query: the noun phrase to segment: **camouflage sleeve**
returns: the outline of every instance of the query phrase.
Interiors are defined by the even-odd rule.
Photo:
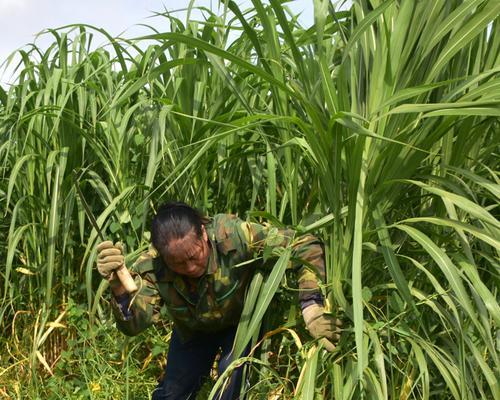
[[[152,257],[149,253],[145,253],[139,257],[134,266],[135,272],[130,271],[139,290],[135,294],[129,295],[129,299],[124,303],[113,297],[111,301],[112,308],[116,323],[118,329],[128,336],[133,336],[138,334],[147,329],[150,325],[158,320],[161,303],[161,299],[157,290],[155,281]]]
[[[280,229],[255,223],[245,222],[242,221],[240,226],[246,241],[249,250],[254,252],[262,252],[266,248],[281,247],[292,246],[292,268],[298,270],[299,296],[301,303],[311,300],[322,300],[322,294],[320,288],[320,282],[325,280],[325,261],[323,245],[319,239],[314,236],[309,234],[297,237],[295,231],[291,229]]]

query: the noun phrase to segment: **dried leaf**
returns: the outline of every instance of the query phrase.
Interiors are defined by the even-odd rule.
[[[47,323],[47,326],[51,328],[65,328],[67,327],[63,324],[58,322],[51,322]]]
[[[26,268],[22,267],[18,267],[17,269],[16,267],[16,271],[25,275],[35,275],[35,273],[31,271]]]

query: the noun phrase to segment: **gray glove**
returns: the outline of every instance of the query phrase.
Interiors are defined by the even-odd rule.
[[[122,243],[118,242],[114,244],[110,241],[105,241],[98,244],[97,249],[98,256],[97,261],[97,267],[98,271],[103,278],[108,280],[114,279],[114,271],[124,265],[124,260]]]
[[[302,312],[304,321],[308,330],[313,337],[320,340],[326,350],[330,351],[330,352],[335,350],[335,345],[340,339],[342,321],[325,312],[324,307],[318,304],[312,304],[304,309]]]

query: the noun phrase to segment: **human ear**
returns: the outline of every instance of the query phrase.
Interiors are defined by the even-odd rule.
[[[208,242],[208,235],[207,233],[204,225],[202,225],[201,228],[202,234],[202,238],[204,242]]]

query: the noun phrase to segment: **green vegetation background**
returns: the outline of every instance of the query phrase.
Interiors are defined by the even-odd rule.
[[[249,367],[250,398],[351,399],[499,399],[499,230],[500,3],[496,0],[355,0],[349,11],[338,11],[338,4],[314,0],[315,25],[304,29],[280,0],[252,1],[254,7],[244,11],[231,1],[222,2],[219,15],[204,9],[205,20],[179,20],[174,14],[160,14],[171,28],[139,38],[114,38],[99,28],[81,25],[46,31],[54,40],[47,50],[31,45],[17,52],[21,58],[14,84],[0,88],[0,207],[4,212],[0,225],[1,293],[0,314],[0,397],[22,399],[105,399],[147,399],[162,370],[169,339],[169,323],[163,322],[136,338],[126,338],[114,328],[108,304],[109,294],[94,269],[97,235],[88,222],[74,185],[79,185],[106,236],[126,242],[129,263],[149,245],[148,221],[158,203],[179,198],[209,213],[227,212],[316,233],[325,240],[328,274],[324,289],[333,310],[340,310],[346,328],[336,353],[326,353],[306,335],[293,303],[294,283],[285,274],[287,252],[282,253],[271,275],[255,277],[244,311],[255,317],[241,323],[238,349],[264,324],[271,332],[256,348]],[[209,398],[210,382],[201,397]],[[96,37],[107,44],[95,47]],[[280,301],[270,303],[275,291]]]

